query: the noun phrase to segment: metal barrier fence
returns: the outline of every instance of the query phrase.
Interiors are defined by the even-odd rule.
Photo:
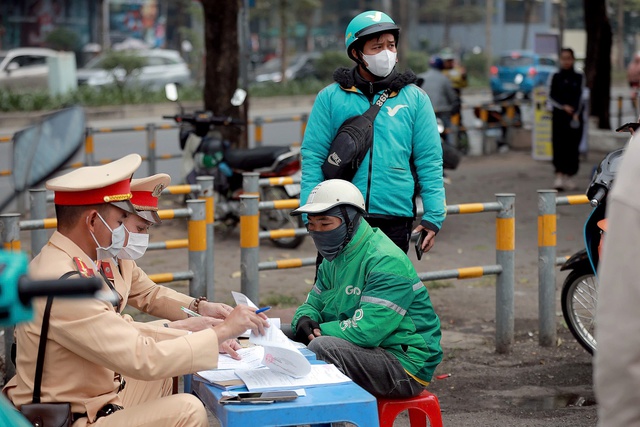
[[[557,197],[557,190],[538,190],[538,250],[539,290],[539,345],[544,346],[554,346],[557,340],[556,323],[556,266],[561,265],[566,261],[566,257],[556,257],[557,231],[557,225],[556,206],[583,204],[590,203],[585,195],[572,195]]]
[[[418,274],[421,280],[426,281],[450,278],[474,278],[486,275],[496,275],[496,351],[500,353],[509,352],[513,342],[514,327],[515,215],[515,194],[497,194],[497,202],[454,205],[447,207],[447,214],[466,214],[484,212],[497,212],[496,227],[496,264],[424,273]],[[277,206],[258,201],[258,195],[246,194],[241,196],[241,219],[240,236],[241,258],[241,291],[251,299],[255,301],[259,300],[259,271],[274,269],[291,268],[314,265],[316,258],[294,259],[271,262],[259,262],[259,238],[273,236],[269,233],[298,233],[305,229],[285,230],[274,230],[267,232],[260,232],[258,218],[259,210],[264,207],[273,208]],[[293,205],[293,201],[287,201],[287,208],[298,207]]]
[[[157,174],[157,164],[158,160],[167,160],[181,158],[182,154],[157,154],[156,149],[156,145],[157,131],[175,129],[179,126],[175,124],[161,124],[149,123],[145,125],[120,127],[87,127],[85,131],[84,156],[84,161],[75,163],[68,165],[69,169],[108,163],[116,159],[96,159],[95,154],[95,135],[128,132],[145,132],[145,136],[147,151],[146,156],[143,156],[143,160],[148,162],[149,175]],[[273,118],[257,117],[249,121],[249,125],[254,125],[254,140],[256,145],[261,145],[263,141],[263,128],[265,124],[289,122],[300,122],[300,142],[305,132],[308,114],[302,114],[293,116],[281,118]],[[0,143],[7,142],[11,142],[13,136],[0,136]],[[13,172],[10,170],[0,170],[0,176],[10,176]]]

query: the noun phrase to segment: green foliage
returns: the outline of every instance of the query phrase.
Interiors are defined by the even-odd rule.
[[[129,88],[125,91],[121,91],[118,87],[108,86],[97,88],[82,86],[77,91],[64,95],[52,97],[47,91],[27,92],[0,90],[0,112],[54,110],[70,105],[81,105],[87,107],[155,103],[168,102],[165,97],[163,89],[155,91],[144,87]],[[193,86],[181,86],[180,91],[180,101],[202,101],[202,88]]]
[[[428,55],[424,52],[420,51],[411,51],[402,56],[406,56],[405,60],[407,65],[407,68],[412,70],[415,74],[419,74],[428,70],[429,66],[429,59]]]
[[[76,52],[79,48],[80,40],[77,34],[69,28],[63,27],[57,27],[47,34],[44,42],[45,46],[55,50],[64,51],[69,51]]]
[[[122,69],[125,73],[124,81],[137,70],[141,68],[145,65],[146,59],[132,52],[126,51],[109,51],[105,53],[102,63],[102,68],[113,73],[117,69]]]
[[[486,55],[483,53],[476,54],[472,53],[465,56],[463,63],[467,71],[467,75],[471,78],[471,77],[478,78],[482,78],[486,79],[487,61]]]
[[[332,80],[333,72],[339,67],[352,67],[355,63],[350,59],[348,58],[345,52],[339,51],[325,51],[318,60],[314,61],[317,75],[320,79],[330,81]]]
[[[303,80],[293,80],[280,83],[274,82],[268,82],[255,84],[249,87],[249,91],[250,95],[260,97],[278,96],[309,95],[315,94],[333,81],[327,80],[305,79]]]

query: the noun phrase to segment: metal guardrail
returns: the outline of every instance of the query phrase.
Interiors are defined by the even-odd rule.
[[[487,275],[496,275],[496,352],[508,353],[513,342],[514,328],[515,215],[515,194],[496,194],[498,202],[464,204],[447,207],[447,214],[458,214],[488,212],[497,212],[496,227],[496,264],[417,274],[424,281],[452,278],[472,278]],[[257,194],[246,194],[241,196],[240,240],[241,254],[241,291],[252,300],[259,300],[259,271],[272,269],[293,268],[315,265],[316,257],[265,262],[259,262],[259,240],[263,237],[271,236],[275,233],[282,233],[282,236],[291,237],[292,233],[301,234],[304,229],[286,230],[273,230],[260,233],[258,217],[259,211],[263,206],[276,207],[259,201]],[[292,205],[285,205],[288,210]]]
[[[557,197],[557,190],[538,190],[538,239],[539,303],[539,345],[544,346],[554,346],[557,340],[556,323],[556,266],[561,265],[566,261],[566,257],[556,257],[557,233],[557,225],[556,206],[568,205],[588,204],[590,200],[584,195],[571,195]]]

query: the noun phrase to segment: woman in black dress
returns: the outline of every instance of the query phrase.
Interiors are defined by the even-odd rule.
[[[576,186],[572,178],[578,171],[579,165],[579,147],[583,132],[582,110],[583,106],[582,95],[585,80],[583,74],[575,71],[574,66],[575,59],[573,50],[569,48],[562,48],[560,55],[560,70],[552,76],[549,97],[553,109],[552,118],[552,133],[553,161],[556,177],[553,185],[558,191],[569,190],[575,190]]]

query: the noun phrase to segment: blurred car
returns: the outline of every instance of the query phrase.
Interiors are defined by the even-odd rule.
[[[494,97],[512,93],[521,94],[527,99],[534,87],[541,85],[546,85],[550,75],[557,71],[557,63],[555,59],[551,57],[537,54],[531,51],[514,50],[503,54],[500,57],[497,65],[492,66],[490,70],[491,74],[490,81],[491,89]]]
[[[317,77],[315,63],[322,55],[318,52],[297,54],[287,59],[288,66],[285,72],[287,80],[298,80],[311,77]],[[254,81],[259,83],[264,82],[282,82],[281,57],[274,57],[256,68],[254,75]]]
[[[85,67],[77,70],[77,76],[78,86],[84,85],[98,87],[113,84],[117,82],[123,82],[127,85],[148,87],[152,89],[161,89],[168,83],[185,84],[191,83],[191,74],[188,66],[177,50],[153,49],[151,50],[132,50],[128,52],[143,57],[145,61],[145,65],[134,72],[127,78],[125,70],[119,66],[112,70],[105,69],[104,65],[109,54],[102,54],[87,63]]]
[[[0,88],[46,88],[48,85],[48,69],[47,58],[56,55],[56,51],[45,48],[28,48],[17,48],[6,51],[0,51]]]

